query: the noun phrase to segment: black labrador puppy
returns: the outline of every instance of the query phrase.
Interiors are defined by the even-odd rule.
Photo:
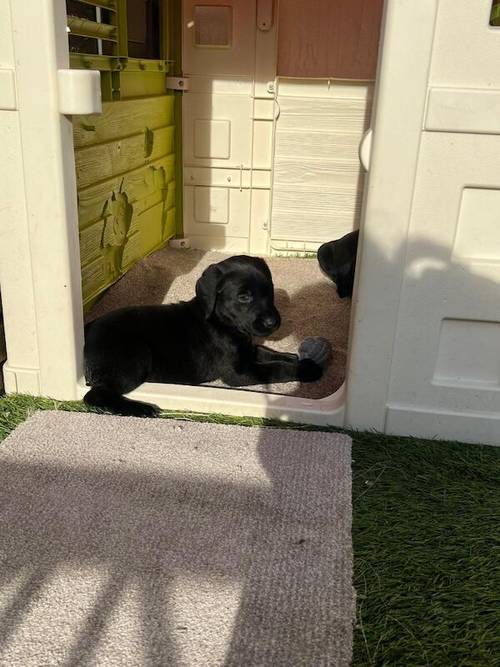
[[[144,382],[169,383],[196,385],[220,379],[226,384],[235,387],[291,381],[311,382],[320,379],[330,356],[329,342],[319,338],[307,338],[300,347],[298,355],[278,352],[253,343],[252,338],[268,336],[280,326],[280,316],[274,304],[274,290],[271,273],[264,260],[247,256],[234,256],[207,268],[196,284],[196,295],[191,301],[174,304],[128,307],[116,310],[88,324],[85,330],[85,378],[90,389],[84,398],[85,403],[117,414],[144,417],[158,415],[158,406],[129,399],[123,396]]]
[[[347,234],[339,239],[322,244],[318,250],[317,256],[320,267],[325,274],[336,284],[339,298],[352,297],[358,244],[359,231],[357,230]]]

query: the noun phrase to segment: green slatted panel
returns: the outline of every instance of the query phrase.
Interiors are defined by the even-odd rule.
[[[108,22],[104,28],[88,19],[73,18],[69,25],[87,36],[106,35],[113,51],[112,55],[89,53],[71,53],[71,67],[100,70],[103,90],[103,114],[73,117],[73,127],[78,196],[82,277],[84,308],[88,310],[98,296],[142,258],[163,245],[176,234],[176,222],[179,217],[176,209],[180,188],[176,188],[176,178],[179,174],[176,152],[180,149],[180,129],[177,124],[179,105],[173,92],[165,93],[165,78],[170,68],[170,60],[128,59],[126,0],[86,0],[86,4],[113,9],[105,16]],[[162,14],[162,55],[166,57],[173,42],[170,36],[169,22],[173,12],[181,5],[176,1],[168,3],[168,12]]]

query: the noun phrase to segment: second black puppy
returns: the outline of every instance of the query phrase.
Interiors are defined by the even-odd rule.
[[[153,382],[197,385],[220,379],[227,385],[240,387],[255,384],[295,381],[310,382],[320,379],[329,357],[329,345],[321,339],[307,339],[299,349],[299,355],[277,352],[252,342],[252,336],[267,336],[279,327],[281,320],[274,303],[274,289],[270,271],[264,260],[247,256],[235,256],[208,267],[196,283],[196,296],[190,301],[176,304],[129,307],[114,311],[90,323],[85,330],[85,378],[90,389],[84,398],[85,404],[123,415],[140,416],[155,416],[159,411],[157,406],[129,399],[123,396],[146,381]]]
[[[353,292],[354,279],[355,273],[359,231],[357,230],[347,234],[339,239],[322,244],[318,250],[317,256],[320,267],[325,274],[336,284],[338,294],[340,298],[351,297]]]

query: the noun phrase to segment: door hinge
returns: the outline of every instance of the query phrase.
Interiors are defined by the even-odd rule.
[[[189,78],[185,77],[166,77],[166,90],[183,91],[189,91]]]

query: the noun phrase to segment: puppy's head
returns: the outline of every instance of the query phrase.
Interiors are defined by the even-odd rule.
[[[336,284],[338,293],[340,298],[351,297],[353,291],[354,279],[359,231],[354,231],[337,240],[331,241],[320,246],[317,253],[318,262],[323,273]]]
[[[196,295],[202,306],[206,318],[214,317],[219,321],[249,336],[268,336],[280,326],[281,320],[279,313],[274,304],[274,288],[270,271],[265,261],[259,258],[242,255],[229,258],[219,263],[210,265],[204,272],[196,284]]]

